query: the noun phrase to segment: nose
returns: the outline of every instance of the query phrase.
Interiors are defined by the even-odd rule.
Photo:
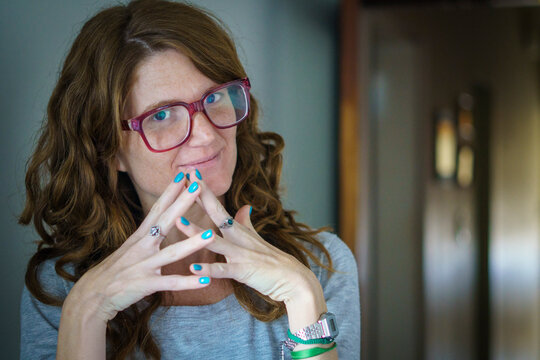
[[[192,126],[190,139],[188,141],[190,145],[195,146],[204,146],[210,144],[215,138],[217,134],[216,129],[209,120],[203,112],[197,111],[192,116]]]

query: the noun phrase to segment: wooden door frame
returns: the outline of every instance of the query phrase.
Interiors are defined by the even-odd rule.
[[[358,212],[357,208],[359,183],[358,170],[358,123],[359,119],[358,102],[358,58],[357,54],[358,44],[358,28],[357,24],[359,13],[358,0],[341,0],[340,19],[340,110],[338,144],[339,158],[339,232],[342,239],[355,254],[356,245]]]

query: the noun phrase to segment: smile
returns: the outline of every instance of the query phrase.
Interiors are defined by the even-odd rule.
[[[218,158],[220,154],[220,152],[217,153],[209,157],[200,159],[190,163],[184,164],[182,166],[195,168],[193,167],[204,167],[213,165],[213,164]]]

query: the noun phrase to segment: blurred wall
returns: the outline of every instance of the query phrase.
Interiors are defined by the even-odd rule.
[[[540,62],[540,8],[506,9],[472,8],[420,8],[378,9],[364,11],[362,33],[364,42],[362,52],[364,87],[363,111],[364,129],[368,133],[366,163],[369,201],[362,204],[370,213],[362,223],[362,236],[368,237],[371,282],[362,297],[370,303],[363,310],[370,318],[362,324],[367,338],[362,350],[368,359],[484,359],[489,350],[491,359],[538,359],[540,354],[540,293],[539,289],[540,259],[539,202],[540,196],[540,107],[538,66]],[[491,103],[489,110],[490,130],[476,133],[477,145],[490,140],[489,183],[481,183],[479,176],[473,188],[463,189],[451,184],[435,181],[432,175],[432,124],[434,111],[454,106],[457,95],[465,90],[475,92],[477,84],[490,91]],[[489,302],[479,300],[479,272],[484,270],[480,263],[481,247],[476,207],[480,201],[474,192],[485,186],[490,199],[489,218],[488,266]],[[417,228],[420,210],[422,229]]]
[[[261,127],[282,134],[286,143],[283,179],[285,206],[299,211],[298,219],[312,226],[336,225],[336,174],[337,80],[337,35],[336,30],[337,0],[292,1],[277,0],[201,0],[193,2],[212,11],[228,25],[234,36],[242,59],[252,82],[254,95],[261,101],[263,113]],[[44,116],[47,103],[66,52],[83,22],[99,9],[117,2],[104,0],[50,1],[23,1],[0,1],[0,43],[2,50],[0,57],[0,103],[3,114],[3,127],[0,132],[1,160],[1,221],[3,232],[3,250],[0,255],[0,268],[4,278],[1,304],[3,323],[1,327],[2,358],[17,358],[19,346],[19,301],[27,261],[34,251],[36,236],[32,229],[19,226],[16,221],[24,202],[24,179],[25,163],[33,148],[36,133]]]

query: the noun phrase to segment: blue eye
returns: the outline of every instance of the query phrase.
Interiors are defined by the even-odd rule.
[[[210,104],[214,102],[215,102],[216,98],[215,100],[216,97],[215,94],[212,94],[208,96],[206,100],[207,103]]]
[[[166,111],[162,110],[163,111],[160,111],[155,114],[154,114],[152,118],[155,120],[160,121],[164,120],[167,116],[169,112],[170,111]]]
[[[211,105],[209,104],[214,104],[220,101],[223,95],[219,93],[215,92],[217,93],[213,93],[207,96],[205,100],[205,104]]]

